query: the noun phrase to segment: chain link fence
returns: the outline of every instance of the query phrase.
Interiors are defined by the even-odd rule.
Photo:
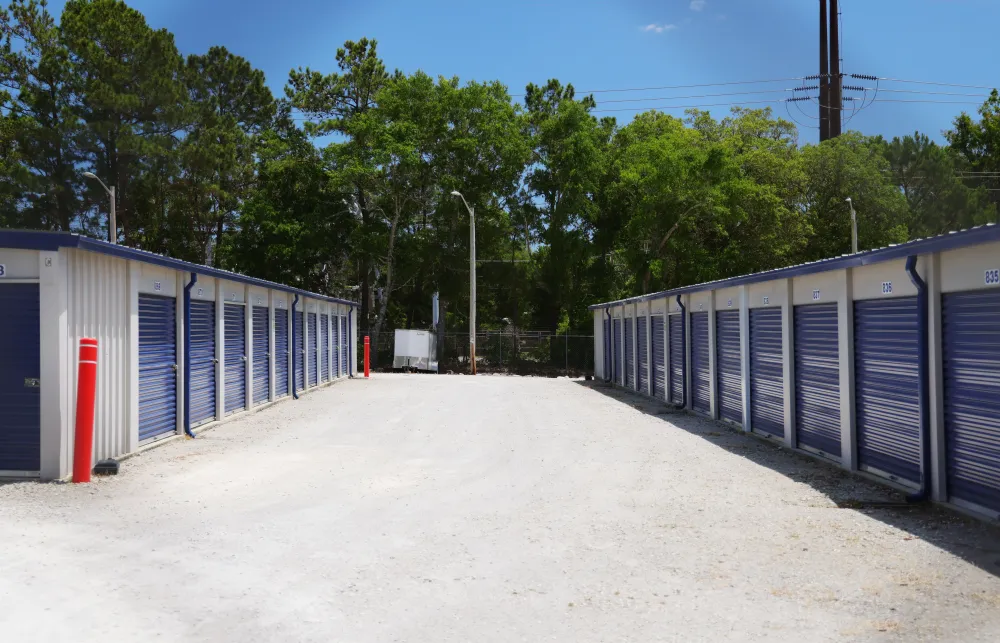
[[[577,377],[592,374],[594,369],[594,339],[592,335],[559,334],[543,331],[479,331],[476,340],[476,372],[550,376],[566,375]],[[458,373],[469,372],[469,334],[458,332],[445,333],[443,346],[439,347],[440,362],[439,373]],[[377,346],[373,342],[371,346],[372,362],[377,370],[387,371],[392,369],[394,350],[394,332],[382,333]],[[363,356],[363,338],[359,338],[359,357]]]

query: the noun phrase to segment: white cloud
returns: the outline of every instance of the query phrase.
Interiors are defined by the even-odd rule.
[[[662,24],[652,23],[645,26],[639,28],[642,30],[640,31],[657,33],[657,34],[676,29],[676,25],[672,24]]]
[[[707,0],[691,0],[690,5],[690,9],[693,11],[700,12],[705,8],[707,4]]]

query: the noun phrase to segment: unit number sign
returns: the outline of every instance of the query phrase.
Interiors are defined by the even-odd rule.
[[[893,290],[892,281],[887,281],[882,283],[882,294],[892,294]]]
[[[985,285],[996,285],[1000,284],[1000,269],[991,269],[985,271],[984,276]],[[2,272],[0,272],[0,276],[2,276]]]
[[[5,277],[6,275],[6,268],[4,264],[0,264],[0,278]]]

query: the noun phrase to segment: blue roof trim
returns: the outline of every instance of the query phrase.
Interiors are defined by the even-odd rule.
[[[185,272],[193,272],[199,275],[227,280],[300,295],[313,299],[353,306],[358,306],[357,302],[332,297],[203,265],[195,264],[150,252],[93,239],[72,233],[23,230],[0,230],[0,248],[6,248],[47,251],[56,251],[62,248],[74,248],[107,255],[129,260],[133,260]]]
[[[936,253],[1000,240],[1000,226],[993,224],[985,225],[878,249],[783,268],[663,291],[589,306],[587,310],[596,310],[629,304],[646,302],[678,295],[687,294],[824,272],[868,265],[905,258],[912,255]]]

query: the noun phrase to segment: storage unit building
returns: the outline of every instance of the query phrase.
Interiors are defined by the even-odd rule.
[[[355,312],[355,303],[67,233],[0,230],[0,303],[5,309],[0,325],[0,477],[36,477],[55,480],[69,476],[74,452],[73,435],[79,339],[96,337],[99,348],[96,389],[94,459],[124,456],[141,448],[288,395],[288,311],[294,298],[327,315],[339,311],[347,329]],[[355,342],[344,341],[343,352],[353,356]]]
[[[612,337],[595,338],[595,346],[606,346],[597,374],[615,383],[780,440],[783,444],[839,463],[844,468],[880,478],[907,491],[1000,520],[1000,227],[990,225],[945,235],[816,262],[594,305],[595,332]],[[638,351],[638,381],[631,380],[632,356]],[[622,319],[648,319],[632,330]],[[649,346],[634,335],[647,328]]]

